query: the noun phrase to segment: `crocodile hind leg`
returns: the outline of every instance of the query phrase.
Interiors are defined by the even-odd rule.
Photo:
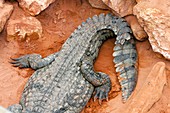
[[[92,57],[88,56],[86,57],[82,60],[81,69],[82,72],[85,79],[90,82],[94,87],[95,85],[95,92],[94,90],[95,94],[94,99],[95,101],[98,97],[99,101],[99,103],[100,105],[103,99],[109,100],[108,99],[108,94],[111,89],[111,82],[109,76],[107,74],[100,72],[94,72],[93,65],[93,61]]]
[[[12,60],[13,61],[9,63],[13,64],[14,67],[25,68],[31,68],[35,70],[43,67],[48,65],[53,62],[58,55],[58,51],[57,53],[52,54],[44,58],[42,58],[42,56],[38,54],[30,54],[22,56],[18,58],[11,58]]]

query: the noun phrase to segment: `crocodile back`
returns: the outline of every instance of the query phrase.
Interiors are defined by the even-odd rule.
[[[113,16],[110,14],[106,15],[102,14],[98,16],[95,15],[91,18],[89,18],[78,27],[71,35],[66,41],[63,45],[59,53],[59,54],[51,64],[35,71],[33,75],[29,78],[28,82],[25,87],[22,96],[21,103],[24,109],[23,111],[29,111],[32,113],[79,113],[84,107],[88,101],[91,97],[94,89],[94,86],[87,81],[83,76],[80,69],[81,60],[84,56],[86,52],[90,52],[90,56],[91,54],[94,60],[97,56],[99,51],[99,47],[100,47],[104,40],[114,35],[118,35],[116,42],[116,44],[124,45],[128,40],[132,40],[132,37],[129,37],[129,35],[122,35],[125,33],[129,34],[131,31],[127,24],[123,19]],[[126,28],[125,31],[121,31],[122,28]]]

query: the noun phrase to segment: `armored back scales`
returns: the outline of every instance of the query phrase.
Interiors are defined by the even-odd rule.
[[[80,25],[78,27],[71,35],[66,41],[59,52],[52,54],[47,57],[43,59],[40,55],[35,54],[31,55],[27,55],[14,60],[12,63],[16,66],[24,68],[26,67],[30,67],[36,70],[33,74],[29,79],[24,89],[21,100],[19,105],[15,105],[8,108],[15,113],[78,113],[82,110],[91,97],[93,92],[96,92],[95,98],[99,98],[99,102],[103,99],[108,99],[108,93],[110,90],[111,85],[109,77],[105,74],[101,72],[95,72],[93,68],[93,64],[98,54],[100,47],[105,40],[112,37],[116,37],[115,45],[113,54],[114,58],[113,62],[115,63],[116,70],[120,75],[120,84],[122,88],[122,97],[123,101],[127,100],[131,94],[135,87],[136,83],[137,73],[135,65],[136,64],[137,54],[134,41],[131,30],[127,23],[124,19],[114,16],[110,14],[101,14],[98,16],[96,15],[88,19]]]

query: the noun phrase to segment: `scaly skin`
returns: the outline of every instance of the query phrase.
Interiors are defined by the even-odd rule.
[[[58,52],[50,55],[45,58],[42,58],[41,55],[35,54],[26,55],[16,59],[13,59],[12,64],[17,67],[24,68],[29,67],[36,70],[33,74],[29,79],[24,89],[20,103],[9,107],[9,111],[10,110],[15,113],[79,113],[84,107],[91,97],[94,91],[95,93],[94,99],[99,98],[99,104],[104,99],[108,99],[108,94],[111,88],[111,82],[109,76],[104,73],[100,72],[94,72],[93,65],[95,60],[98,55],[99,49],[102,43],[108,38],[117,35],[116,41],[116,45],[121,45],[121,47],[125,44],[131,43],[132,38],[130,34],[131,31],[127,24],[123,19],[113,16],[110,14],[106,15],[102,14],[91,18],[87,19],[87,21],[82,23],[71,35],[63,45],[61,50]]]

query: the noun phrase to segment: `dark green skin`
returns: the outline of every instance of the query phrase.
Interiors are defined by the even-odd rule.
[[[31,54],[19,57],[15,59],[11,62],[14,66],[22,68],[31,68],[36,70],[33,74],[29,79],[24,89],[20,103],[9,107],[8,109],[15,113],[80,113],[92,96],[93,92],[95,92],[94,99],[98,98],[100,104],[103,99],[108,100],[108,94],[111,88],[111,82],[109,77],[107,74],[100,72],[95,72],[93,68],[93,64],[95,60],[98,55],[99,49],[102,43],[107,39],[115,35],[124,37],[116,41],[116,43],[122,45],[124,44],[123,40],[129,44],[132,39],[128,37],[130,35],[122,35],[126,33],[130,34],[131,30],[129,28],[127,24],[123,19],[113,16],[110,14],[105,15],[101,13],[101,15],[90,18],[76,29],[67,40],[62,47],[62,49],[58,52],[50,55],[45,58],[42,58],[41,55],[35,54]]]

